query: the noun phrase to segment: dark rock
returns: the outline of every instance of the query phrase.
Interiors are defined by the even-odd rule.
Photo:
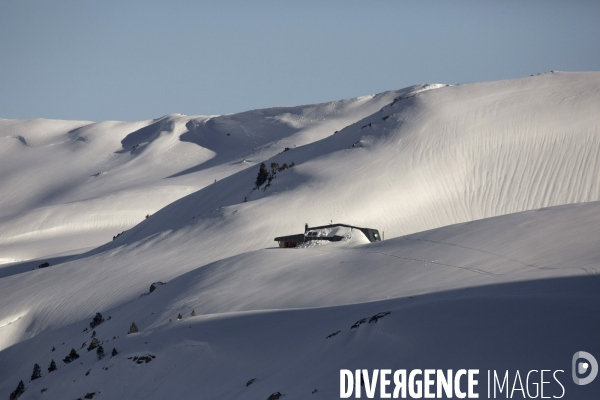
[[[367,319],[368,318],[362,318],[352,325],[350,329],[352,329],[351,330],[359,327],[360,325],[365,323]]]
[[[47,262],[45,262],[41,264],[38,267],[39,269],[48,267],[51,265]]]
[[[151,293],[159,286],[165,285],[166,283],[159,281],[151,284],[149,291],[149,293]]]
[[[340,332],[339,330],[327,336],[326,339],[328,339],[334,336],[335,336],[341,332],[341,330]]]
[[[380,319],[391,313],[392,312],[381,312],[375,315],[370,318],[369,323],[373,322],[377,322]]]
[[[276,392],[272,394],[266,399],[269,400],[277,400],[281,398],[282,396],[283,395],[279,392]]]
[[[141,356],[136,356],[132,358],[132,361],[138,364],[142,364],[151,362],[152,360],[156,358],[156,356],[149,354]],[[131,359],[131,357],[127,358],[130,359]]]
[[[246,384],[246,387],[250,386],[252,384],[256,381],[256,378],[254,378],[250,379]]]
[[[83,397],[86,399],[92,399],[94,397],[95,393],[96,392],[90,392],[92,393],[88,393]]]

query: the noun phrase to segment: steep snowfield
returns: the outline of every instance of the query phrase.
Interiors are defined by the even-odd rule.
[[[0,267],[0,397],[9,395],[20,379],[27,381],[34,363],[42,365],[44,378],[32,382],[23,398],[77,398],[95,390],[100,398],[155,398],[264,399],[277,390],[292,398],[337,398],[340,368],[570,368],[570,356],[580,349],[599,355],[597,314],[599,310],[598,251],[600,192],[598,151],[600,138],[600,73],[549,73],[521,79],[456,86],[423,86],[325,105],[262,110],[222,117],[168,116],[156,121],[95,124],[39,121],[53,134],[26,137],[26,122],[0,121],[12,150],[3,147],[1,189],[7,196],[0,205],[0,249],[5,259],[47,257]],[[330,221],[380,229],[387,240],[367,245],[358,239],[298,249],[279,249],[273,237],[302,232],[305,223],[322,226]],[[70,350],[90,341],[90,332],[82,332],[97,311],[112,318],[96,329],[107,353],[115,346],[122,354],[96,362],[94,353],[78,350],[82,358],[66,366],[61,360]],[[253,191],[258,165],[262,161],[296,166],[277,172],[270,185]],[[348,330],[355,321],[382,311],[392,311],[379,322]],[[71,256],[57,253],[109,242],[87,253]],[[141,366],[126,358],[151,353],[157,358]],[[60,369],[48,375],[45,368],[53,357]],[[99,239],[141,222],[115,239]],[[577,388],[583,399],[595,392],[592,386]],[[48,150],[48,169],[34,150]],[[133,320],[141,330],[139,334],[125,335]],[[168,282],[146,296],[151,282]],[[50,268],[30,270],[42,260],[49,260]],[[562,382],[573,392],[568,370]]]

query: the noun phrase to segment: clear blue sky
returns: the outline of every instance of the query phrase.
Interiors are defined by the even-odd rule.
[[[156,118],[173,112],[195,115],[220,114],[281,105],[296,105],[328,101],[375,93],[421,83],[462,83],[519,77],[550,70],[584,71],[600,69],[600,1],[249,1],[220,1],[0,0],[0,118],[43,118],[102,120],[135,120]]]

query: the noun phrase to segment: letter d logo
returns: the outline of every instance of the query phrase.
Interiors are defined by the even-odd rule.
[[[586,385],[592,382],[596,377],[598,373],[598,365],[597,361],[594,356],[587,352],[583,351],[578,351],[573,355],[572,362],[572,377],[575,384],[580,385]],[[585,374],[591,366],[591,370],[588,376],[584,378],[578,378],[577,374]],[[588,362],[576,362],[581,358],[585,359]]]

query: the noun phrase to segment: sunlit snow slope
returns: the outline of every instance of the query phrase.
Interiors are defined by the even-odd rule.
[[[308,106],[282,107],[214,117],[189,117],[175,113],[155,120],[126,123],[110,121],[95,123],[74,121],[36,120],[0,120],[0,263],[39,257],[103,244],[122,231],[131,227],[170,202],[268,158],[288,147],[300,146],[320,139],[374,112],[400,95],[425,89],[425,87],[414,87],[407,90],[387,92],[379,95]]]
[[[207,261],[272,245],[275,236],[301,232],[305,223],[315,226],[332,221],[379,229],[388,238],[457,223],[556,205],[600,200],[600,112],[600,73],[550,73],[537,76],[507,81],[445,87],[399,98],[368,117],[322,140],[275,155],[267,163],[296,163],[295,167],[278,173],[267,189],[253,190],[258,167],[249,168],[169,205],[151,218],[126,233],[121,241],[116,240],[112,247],[143,240],[152,241],[163,240],[161,235],[168,233],[170,246],[179,247],[184,255],[191,246]],[[161,256],[157,247],[157,263]]]

